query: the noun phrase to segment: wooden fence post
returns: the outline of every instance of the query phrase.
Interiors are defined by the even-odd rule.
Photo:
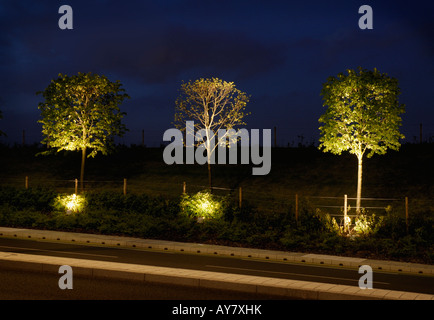
[[[29,187],[29,179],[27,175],[25,178],[25,189],[28,189]]]
[[[344,198],[344,232],[348,231],[347,230],[347,196],[345,193]]]
[[[239,208],[243,207],[242,206],[242,187],[239,187]]]
[[[123,189],[123,194],[126,195],[127,193],[127,180],[128,179],[124,178]]]
[[[78,194],[78,179],[75,179],[75,194]]]

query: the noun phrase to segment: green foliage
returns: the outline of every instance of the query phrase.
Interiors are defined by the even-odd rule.
[[[78,73],[78,75],[70,76],[59,74],[59,78],[51,81],[50,85],[42,92],[37,92],[42,95],[45,101],[40,103],[38,107],[41,111],[42,132],[45,137],[42,143],[52,148],[57,148],[57,151],[66,150],[80,150],[91,149],[89,156],[94,157],[98,151],[106,155],[113,145],[113,136],[122,136],[126,130],[126,126],[120,122],[125,114],[119,110],[119,105],[129,96],[123,92],[120,81],[110,82],[107,77],[91,74]]]
[[[387,214],[383,219],[383,221],[378,231],[378,235],[385,238],[389,238],[395,240],[405,236],[406,234],[406,225],[405,218],[399,215],[392,211]]]
[[[86,205],[86,198],[84,195],[68,194],[64,194],[56,197],[53,206],[55,210],[70,213],[76,213],[80,212],[84,210]]]
[[[354,224],[352,224],[352,219],[348,216],[348,221],[347,230],[344,230],[344,225],[343,220],[339,223],[337,222],[335,217],[331,217],[328,215],[324,215],[323,220],[327,230],[340,236],[363,237],[371,237],[375,235],[383,226],[384,216],[378,216],[374,214],[370,215],[364,210],[354,218]]]
[[[112,192],[101,192],[99,193],[90,193],[86,195],[87,203],[87,207],[89,211],[106,209],[107,210],[113,210],[117,212],[128,212],[132,214],[136,213],[146,215],[153,217],[175,217],[179,211],[179,204],[177,200],[169,200],[162,197],[154,197],[143,194],[130,194],[124,195],[120,193]]]
[[[365,151],[369,150],[368,157],[376,153],[384,154],[388,148],[398,150],[400,146],[399,140],[405,137],[398,131],[402,121],[400,116],[404,111],[404,105],[398,103],[399,88],[397,80],[379,72],[376,68],[372,71],[359,68],[358,73],[353,70],[348,70],[348,76],[341,73],[334,77],[329,77],[321,92],[324,103],[327,108],[326,112],[319,118],[319,122],[324,123],[321,127],[320,148],[339,155],[344,151],[348,151],[352,154],[362,157]]]
[[[366,151],[369,158],[376,154],[385,154],[388,149],[398,150],[400,146],[400,139],[404,138],[399,129],[402,122],[401,115],[404,111],[404,105],[399,103],[398,98],[400,91],[397,80],[379,72],[375,68],[372,72],[359,67],[358,71],[348,70],[348,75],[340,73],[335,77],[329,77],[327,81],[323,86],[321,93],[324,103],[327,108],[326,112],[319,118],[319,122],[324,124],[320,129],[319,149],[339,155],[345,150],[357,156],[358,160],[357,211],[359,211],[361,204],[362,182],[362,160]]]
[[[66,214],[65,209],[56,207],[55,200],[59,195],[51,190],[45,189],[27,189],[0,188],[0,225],[5,226],[120,235],[178,241],[187,241],[236,246],[241,246],[270,249],[346,255],[375,258],[398,259],[428,263],[432,263],[434,259],[434,219],[424,212],[414,213],[409,221],[408,234],[406,230],[405,219],[391,211],[385,217],[379,217],[365,213],[355,218],[355,227],[348,233],[342,233],[339,225],[328,215],[318,210],[312,210],[308,202],[299,202],[299,221],[295,222],[293,209],[283,213],[262,211],[247,205],[241,209],[226,199],[218,212],[218,218],[206,219],[201,223],[196,222],[194,213],[188,214],[182,210],[182,199],[172,200],[140,194],[123,195],[119,193],[89,193],[85,195],[87,204],[83,210],[76,214]],[[195,203],[193,194],[188,200],[188,204]],[[210,199],[222,201],[213,195]]]
[[[224,214],[225,206],[225,202],[224,198],[220,198],[206,191],[202,191],[204,192],[199,192],[193,195],[183,194],[180,205],[182,214],[189,216],[187,217],[210,219],[221,218]]]
[[[383,217],[378,217],[374,214],[373,213],[370,217],[366,214],[359,214],[355,219],[355,225],[353,228],[354,231],[357,235],[367,237],[376,234],[381,227],[383,221]]]
[[[30,209],[44,212],[51,211],[51,207],[53,200],[57,194],[54,190],[49,189],[41,188],[18,189],[10,187],[0,187],[0,204],[9,206],[17,210]]]

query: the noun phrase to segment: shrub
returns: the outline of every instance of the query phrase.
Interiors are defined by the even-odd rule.
[[[91,210],[109,209],[124,212],[144,214],[155,217],[168,216],[173,217],[177,215],[179,211],[179,201],[175,200],[168,200],[161,197],[151,197],[145,194],[135,195],[137,194],[131,194],[125,195],[113,192],[103,192],[99,193],[91,193],[86,196],[88,209]]]
[[[383,217],[378,217],[374,214],[373,213],[370,217],[366,214],[360,214],[356,217],[355,221],[355,225],[353,228],[354,231],[357,235],[366,237],[369,236],[376,234],[381,227],[382,223],[384,219]]]
[[[379,225],[377,232],[377,236],[384,238],[390,238],[393,240],[395,240],[406,236],[406,226],[405,219],[401,217],[395,213],[389,212],[385,217],[384,215],[381,225]]]
[[[181,213],[189,217],[196,218],[212,219],[216,218],[220,218],[224,216],[225,209],[227,205],[225,202],[225,198],[221,198],[214,195],[208,192],[201,191],[191,196],[187,194],[183,194],[181,198],[180,209],[181,207]]]
[[[62,196],[50,190],[38,189],[21,190],[10,188],[0,188],[0,225],[5,226],[49,229],[69,231],[91,232],[178,241],[194,241],[217,244],[300,251],[315,252],[410,260],[433,263],[434,218],[430,212],[411,213],[407,233],[405,219],[391,210],[384,217],[370,216],[364,213],[355,218],[355,225],[350,233],[344,233],[334,218],[310,207],[308,203],[301,204],[298,224],[294,218],[293,208],[289,208],[286,212],[262,211],[256,207],[244,204],[242,208],[226,199],[204,192],[191,195],[184,195],[181,199],[172,200],[144,195],[126,195],[110,192],[84,194],[88,206],[76,214],[65,214],[65,205],[58,201]],[[202,223],[196,223],[196,217],[207,217]]]
[[[9,205],[17,210],[32,209],[36,211],[51,211],[52,200],[56,197],[56,192],[50,189],[38,188],[20,189],[9,187],[0,187],[0,203],[4,205]]]
[[[86,206],[86,199],[85,195],[67,194],[61,194],[63,195],[58,195],[55,199],[53,204],[53,208],[57,211],[62,211],[68,213],[76,213],[80,212],[84,210]]]

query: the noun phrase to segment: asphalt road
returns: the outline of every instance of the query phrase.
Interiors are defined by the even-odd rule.
[[[8,239],[0,238],[0,251],[8,251],[20,253],[35,254],[76,258],[148,265],[232,273],[300,280],[358,286],[360,275],[357,270],[348,268],[285,262],[278,262],[267,260],[257,260],[250,258],[225,257],[200,254],[178,253],[167,251],[156,251],[130,248],[112,247],[107,247],[66,243],[17,239]],[[379,271],[374,271],[373,278],[373,288],[434,294],[434,276],[420,275]]]

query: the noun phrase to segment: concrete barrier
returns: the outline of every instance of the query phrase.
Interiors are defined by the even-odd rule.
[[[313,282],[233,274],[194,270],[151,266],[70,258],[4,252],[0,252],[0,267],[6,268],[30,270],[38,272],[57,273],[60,265],[68,265],[72,267],[74,275],[78,275],[97,278],[109,278],[143,282],[168,283],[193,287],[220,289],[250,293],[267,294],[278,297],[319,300],[340,299],[365,299],[376,300],[380,299],[393,300],[434,300],[434,295],[379,289],[361,289],[356,286],[335,285]]]

